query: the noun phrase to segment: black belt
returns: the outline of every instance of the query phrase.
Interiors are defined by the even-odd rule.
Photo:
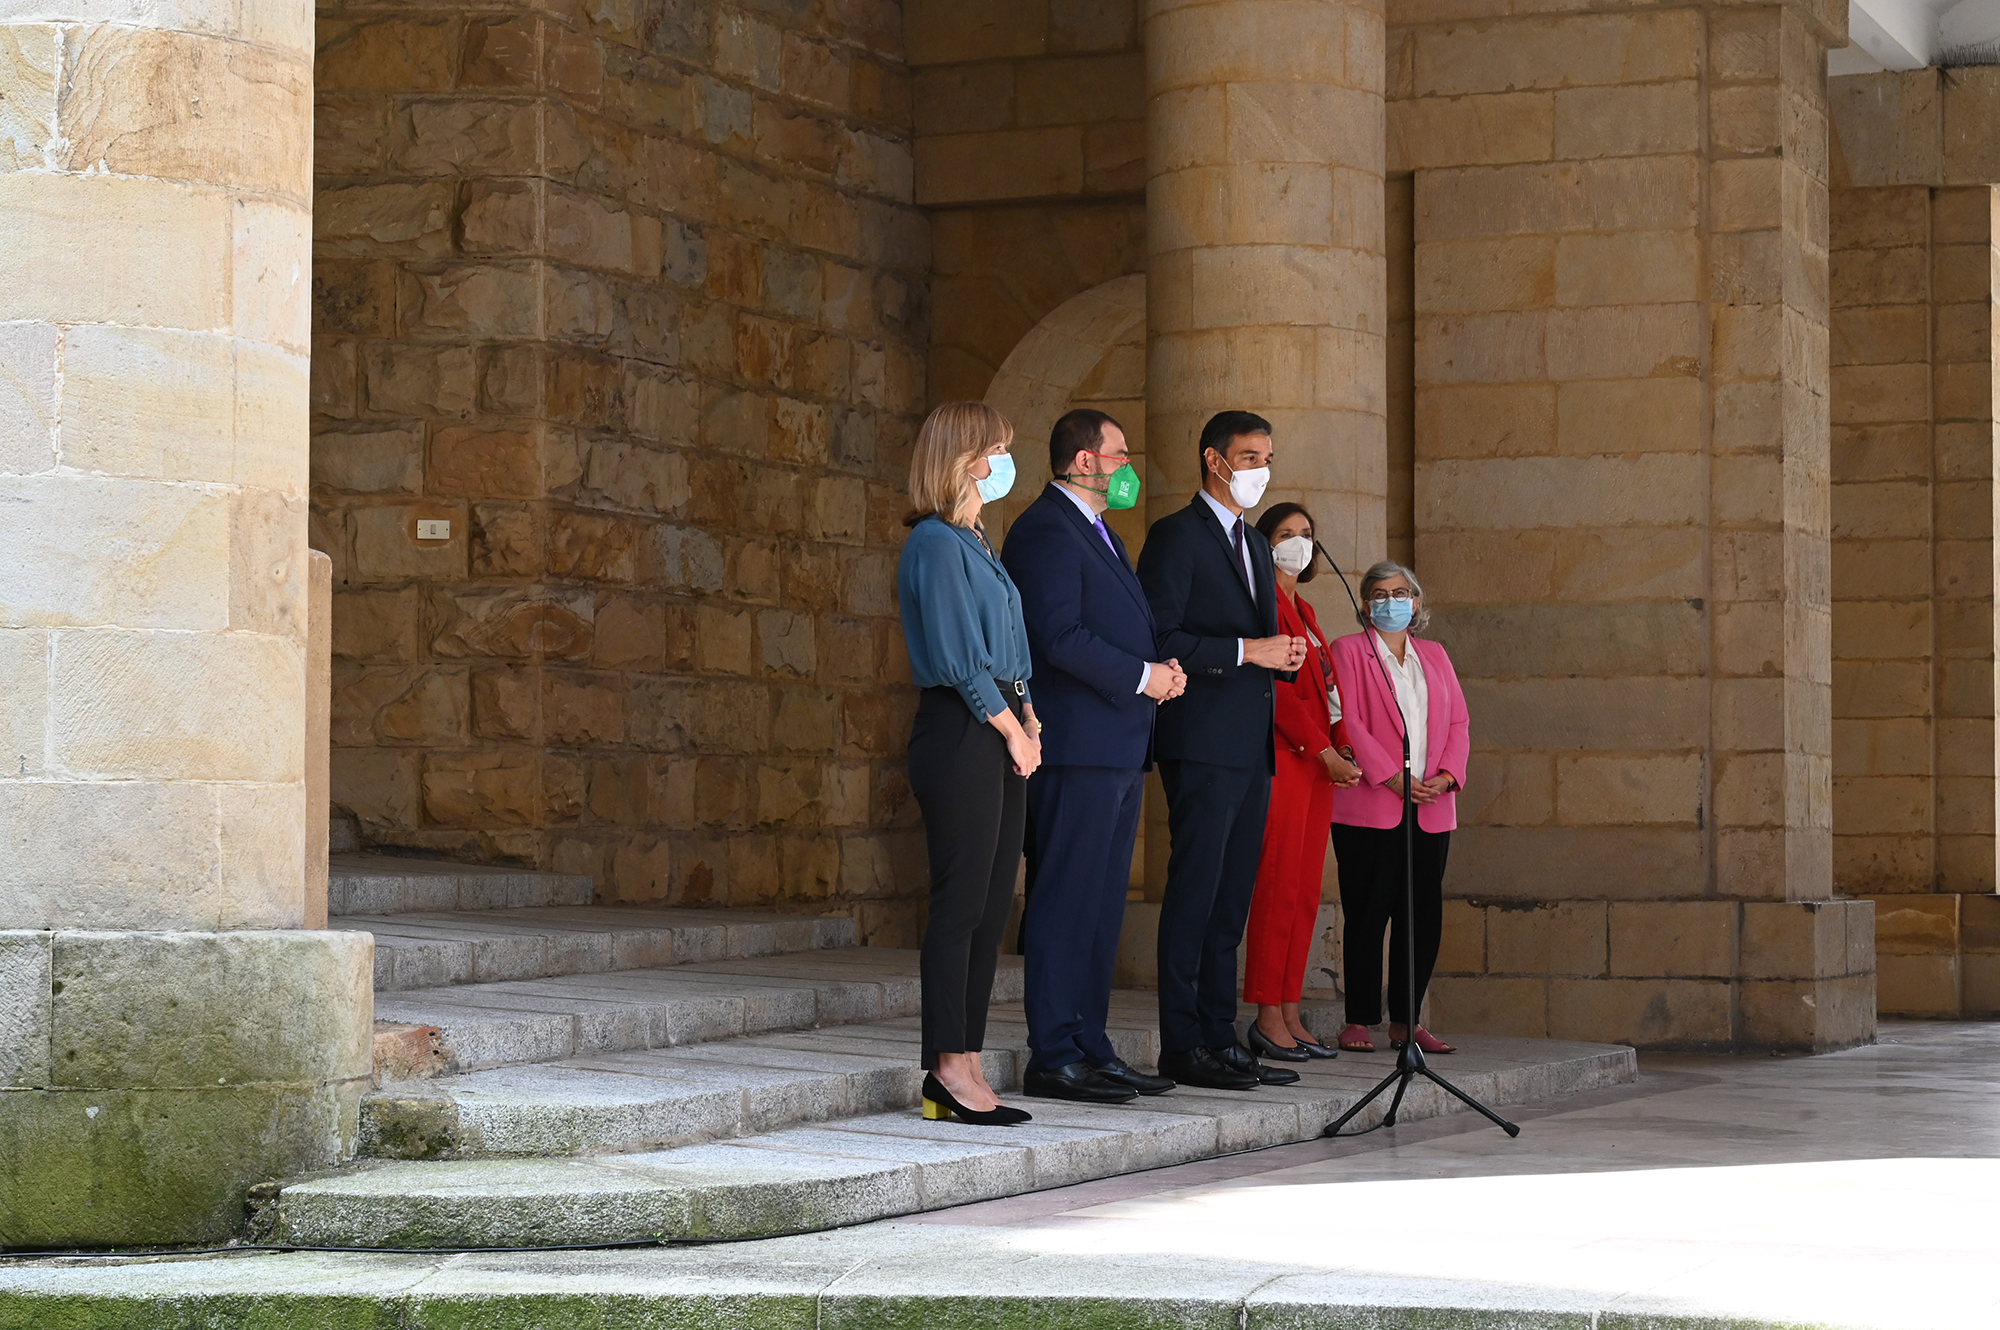
[[[1004,694],[1009,693],[1018,698],[1026,697],[1027,687],[1026,682],[1021,680],[1007,680],[995,678],[995,682]]]

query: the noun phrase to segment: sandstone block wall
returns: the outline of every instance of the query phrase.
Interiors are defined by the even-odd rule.
[[[1472,704],[1475,754],[1448,891],[1461,896],[1435,1001],[1442,1024],[1657,1043],[1834,1046],[1867,1036],[1874,1017],[1863,903],[1831,903],[1831,695],[1828,543],[1827,116],[1823,47],[1839,37],[1839,16],[1801,5],[1518,13],[1504,18],[1450,4],[1402,11],[1389,39],[1390,168],[1414,171],[1415,550]]]
[[[307,232],[310,207],[310,10],[302,4],[194,0],[162,9],[64,2],[0,7],[0,882],[0,928],[294,928],[302,913],[305,786]]]
[[[905,33],[913,79],[916,197],[932,219],[930,400],[980,399],[1010,353],[1036,325],[1066,301],[1107,281],[1144,271],[1145,108],[1140,0],[906,0]]]
[[[1949,1015],[2000,1012],[2000,962],[1989,918],[1995,906],[1995,779],[1993,662],[1995,189],[2000,172],[1990,130],[2000,99],[2000,69],[1856,76],[1832,81],[1837,140],[1832,208],[1835,773],[1835,881],[1842,891],[1876,898],[1881,1010],[1900,1014]]]
[[[898,895],[923,890],[901,756],[912,706],[892,590],[909,441],[924,405],[926,221],[912,205],[909,87],[899,6],[887,0],[799,3],[327,5],[319,34],[313,430],[316,540],[335,558],[334,803],[355,812],[370,842],[596,874],[604,899],[852,909],[872,940],[907,941],[915,916]],[[418,540],[417,521],[450,520],[449,540]]]

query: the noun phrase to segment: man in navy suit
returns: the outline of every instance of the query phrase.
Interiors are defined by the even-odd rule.
[[[1028,1095],[1108,1104],[1172,1089],[1173,1080],[1136,1071],[1118,1058],[1106,1034],[1109,999],[1156,709],[1186,685],[1176,661],[1154,661],[1155,628],[1148,603],[1120,542],[1102,519],[1107,508],[1131,508],[1139,490],[1122,428],[1104,412],[1077,409],[1060,418],[1051,433],[1051,483],[1009,528],[1002,558],[1020,593],[1031,653],[1043,762],[1027,786],[1032,874],[1022,928],[1026,1011],[1032,1051],[1023,1087]]]
[[[1162,709],[1154,745],[1168,806],[1171,847],[1158,933],[1161,1072],[1182,1083],[1237,1091],[1298,1080],[1297,1072],[1261,1065],[1236,1042],[1237,950],[1245,930],[1258,868],[1274,766],[1274,673],[1288,677],[1305,658],[1305,640],[1278,633],[1274,563],[1269,544],[1243,517],[1261,501],[1273,456],[1270,422],[1247,411],[1223,411],[1206,423],[1199,440],[1203,486],[1187,507],[1152,524],[1137,567],[1156,622],[1158,652],[1186,663],[1187,695]]]

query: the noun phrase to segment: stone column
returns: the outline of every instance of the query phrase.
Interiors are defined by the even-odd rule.
[[[1970,1016],[2000,1011],[2000,901],[1995,898],[1994,489],[1995,273],[2000,254],[2000,154],[1987,131],[2000,100],[2000,68],[1855,75],[1831,80],[1835,138],[1831,216],[1834,727],[1834,882],[1839,891],[1876,899],[1880,1010],[1897,1015]]]
[[[197,0],[162,8],[56,1],[0,28],[0,513],[0,931],[0,1174],[0,1244],[162,1242],[222,1237],[240,1219],[242,1183],[335,1160],[353,1136],[355,1103],[369,1070],[369,941],[365,935],[297,932],[304,907],[307,383],[312,12],[305,0]]]
[[[1183,506],[1201,484],[1196,439],[1205,418],[1226,407],[1252,410],[1273,420],[1276,456],[1269,500],[1302,500],[1318,519],[1320,540],[1346,566],[1380,557],[1385,540],[1384,334],[1387,326],[1383,220],[1382,9],[1366,0],[1148,0],[1145,39],[1148,105],[1148,517],[1155,520]]]

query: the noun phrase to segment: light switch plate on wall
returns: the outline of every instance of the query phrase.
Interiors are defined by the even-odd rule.
[[[449,519],[419,519],[416,524],[416,539],[421,540],[433,540],[442,541],[449,540],[451,536],[451,523]]]

